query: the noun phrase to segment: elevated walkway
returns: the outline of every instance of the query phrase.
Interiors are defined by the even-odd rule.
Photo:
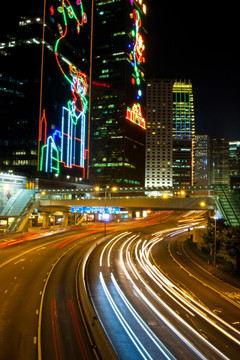
[[[96,196],[96,192],[88,193],[81,192],[81,197],[77,196],[77,193],[75,189],[38,191],[25,189],[21,190],[9,199],[0,216],[0,219],[9,219],[11,216],[15,218],[5,231],[10,232],[22,231],[27,223],[29,217],[36,207],[41,214],[45,214],[46,219],[54,212],[62,212],[66,218],[66,222],[72,206],[83,206],[118,207],[132,211],[145,210],[212,210],[217,207],[222,217],[232,226],[236,226],[240,225],[240,204],[238,197],[230,187],[226,185],[215,185],[213,191],[207,195],[204,187],[201,196],[198,188],[196,195],[192,192],[187,194],[185,197],[171,196],[166,198],[158,196],[151,197],[146,195],[143,191],[135,190],[131,188],[131,193],[125,194],[126,188],[121,194],[120,190],[118,196],[109,196],[103,193],[100,197]],[[83,219],[83,215],[75,215],[75,221],[80,224]]]
[[[235,193],[230,189],[228,185],[219,185],[216,187],[217,193],[217,201],[216,203],[217,207],[221,214],[223,218],[225,218],[229,225],[232,226],[239,226],[240,224],[240,205],[239,201],[238,201]]]
[[[205,202],[206,208],[213,209],[214,207],[214,199],[205,197],[191,198],[167,198],[165,199],[161,198],[135,197],[119,198],[115,197],[113,198],[106,198],[106,201],[104,198],[84,199],[74,200],[76,199],[66,200],[40,200],[39,204],[40,208],[50,212],[52,208],[52,212],[56,208],[62,206],[68,207],[69,209],[73,206],[87,206],[91,207],[95,206],[104,207],[117,207],[124,208],[130,210],[136,210],[141,209],[148,210],[201,210],[205,209],[201,205],[202,202]]]
[[[32,190],[24,189],[23,190],[19,190],[15,195],[10,198],[2,211],[1,216],[6,216],[13,217],[20,216],[21,212],[22,212],[26,205],[34,195],[36,190]]]
[[[11,224],[7,227],[6,232],[13,232],[22,231],[34,209],[34,208],[38,206],[38,202],[35,201],[35,190],[24,189],[18,191],[15,195],[11,197],[5,206],[0,216],[0,219],[8,219],[14,217],[14,219]]]

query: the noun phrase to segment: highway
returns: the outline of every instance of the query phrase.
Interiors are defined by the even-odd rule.
[[[126,223],[107,224],[107,234],[105,239],[103,224],[97,224],[84,226],[71,230],[48,231],[3,237],[0,244],[0,360],[10,360],[111,359],[237,359],[240,347],[239,290],[217,279],[190,259],[182,240],[186,238],[186,232],[178,233],[180,229],[177,225],[180,214],[164,212],[144,220]],[[89,300],[85,295],[85,287],[88,292]]]
[[[45,233],[40,237],[34,238],[31,234],[14,239],[10,238],[1,243],[0,248],[1,263],[0,268],[0,282],[1,286],[0,297],[0,360],[19,359],[25,360],[36,359],[95,359],[93,348],[86,332],[77,300],[76,273],[79,262],[86,249],[102,235],[98,228],[88,228],[71,232],[58,232],[52,235]]]
[[[80,283],[81,262],[86,252],[104,238],[104,224],[90,224],[71,231],[62,230],[10,235],[2,237],[0,243],[0,360],[63,359],[91,359],[100,358],[85,319],[84,309],[80,299],[83,292]],[[125,227],[125,224],[107,224],[107,233],[113,232]],[[105,347],[108,350],[107,343]]]
[[[187,236],[188,227],[181,229],[176,226],[177,218],[172,217],[165,225],[161,223],[161,230],[156,231],[157,227],[147,227],[124,231],[108,238],[107,242],[95,249],[88,263],[87,274],[89,291],[99,320],[104,328],[119,359],[232,359],[239,359],[240,339],[240,318],[239,306],[240,290],[233,287],[214,277],[205,269],[197,265],[188,255],[183,246],[183,241]],[[168,227],[172,222],[172,228]]]

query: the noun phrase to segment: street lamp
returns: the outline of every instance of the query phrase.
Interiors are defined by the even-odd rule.
[[[114,192],[118,190],[117,186],[116,188],[115,186],[110,189],[109,186],[105,186],[104,191],[104,215],[103,219],[104,223],[104,235],[106,238],[106,220],[107,222],[106,215],[106,205],[107,195],[109,191],[113,191]],[[101,190],[99,186],[96,186],[95,189],[96,192],[99,192]]]
[[[213,264],[215,268],[216,266],[216,236],[217,220],[216,222],[217,218],[217,207],[215,203],[214,205],[214,213],[215,213],[214,217],[215,221],[214,236],[214,251]]]

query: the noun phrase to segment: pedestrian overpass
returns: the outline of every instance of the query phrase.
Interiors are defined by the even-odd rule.
[[[9,227],[7,231],[22,231],[26,224],[30,215],[34,212],[40,212],[45,219],[45,227],[49,226],[47,220],[53,213],[61,213],[64,219],[63,224],[67,226],[69,216],[71,215],[71,206],[105,207],[119,207],[123,210],[133,211],[150,210],[205,210],[214,211],[218,210],[227,223],[234,226],[240,224],[240,206],[235,191],[227,186],[219,185],[217,186],[200,187],[192,186],[177,188],[148,188],[136,187],[120,188],[115,191],[110,188],[97,189],[92,187],[81,189],[54,189],[32,190],[24,190],[24,195],[23,193],[11,200],[11,204],[7,203],[0,217],[1,218],[14,217],[14,220]]]

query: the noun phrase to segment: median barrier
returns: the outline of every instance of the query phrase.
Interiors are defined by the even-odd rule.
[[[85,281],[85,271],[87,262],[89,257],[99,243],[105,242],[106,238],[101,239],[103,240],[98,240],[98,244],[95,244],[89,248],[85,255],[81,260],[79,264],[78,272],[79,276],[77,276],[78,281],[77,292],[78,299],[80,310],[83,314],[84,311],[84,317],[86,320],[85,327],[87,331],[90,342],[91,343],[96,356],[99,359],[117,360],[117,357],[105,332],[103,326],[98,318],[90,301],[88,295],[87,287]]]

